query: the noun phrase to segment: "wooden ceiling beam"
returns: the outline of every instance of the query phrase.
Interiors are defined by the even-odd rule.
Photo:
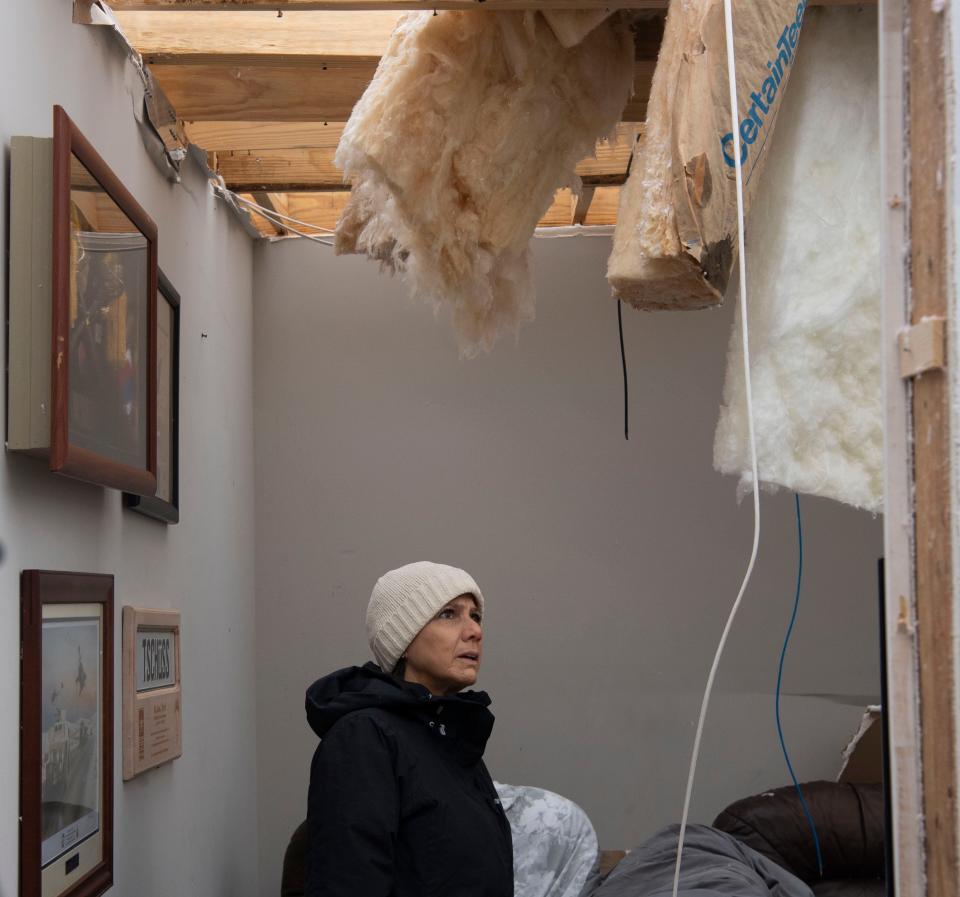
[[[115,12],[124,35],[149,64],[160,63],[242,65],[288,65],[345,62],[377,64],[402,13],[392,11],[330,12],[292,12],[279,17],[271,12],[224,12],[214,16],[201,12],[139,12]],[[656,60],[662,39],[664,16],[658,15],[640,20],[634,28],[637,60]]]
[[[575,201],[572,215],[572,224],[579,225],[583,225],[592,202],[596,188],[589,186],[584,186],[579,196],[575,197]]]
[[[375,72],[376,64],[322,63],[297,66],[248,65],[233,67],[210,65],[154,64],[151,70],[183,120],[250,121],[346,121]]]
[[[321,191],[344,190],[342,174],[333,163],[335,144],[324,147],[312,147],[299,149],[231,150],[218,147],[215,152],[215,167],[229,188],[239,192],[266,191],[288,193],[300,191]],[[595,157],[584,159],[577,166],[577,173],[588,188],[621,184],[625,181],[627,168],[638,129],[636,125],[620,124],[614,140],[598,142]]]
[[[286,209],[286,214],[315,227],[332,231],[349,199],[349,191],[328,191],[330,192],[294,193],[275,197]],[[582,223],[588,226],[615,224],[620,187],[597,187],[593,193],[593,199]],[[553,203],[537,225],[541,227],[568,226],[574,219],[578,200],[567,188],[557,192]],[[279,235],[265,219],[251,211],[252,216],[260,232],[266,237]],[[246,198],[254,196],[249,193]]]
[[[125,36],[149,64],[167,62],[233,65],[261,63],[294,65],[300,62],[357,62],[375,65],[384,52],[401,13],[394,11],[337,12],[294,12],[278,17],[276,12],[224,12],[214,16],[199,12],[121,12],[114,13]]]
[[[289,216],[287,196],[283,193],[271,192],[261,192],[259,191],[252,194],[253,201],[259,205],[281,216]],[[278,236],[283,236],[288,234],[286,227],[279,221],[269,219]]]
[[[625,9],[662,10],[667,8],[669,0],[435,0],[428,2],[421,0],[108,0],[113,11],[271,11],[275,13],[289,11],[429,10],[456,9],[476,9],[481,1],[484,10],[563,9]],[[864,0],[811,0],[812,5],[856,5]]]
[[[342,190],[338,192],[333,191],[321,193],[294,193],[287,196],[288,211],[291,216],[320,228],[333,230],[350,196],[349,191]]]
[[[595,189],[590,205],[583,222],[585,226],[606,225],[616,225],[620,194],[620,186],[602,186]]]
[[[277,122],[271,121],[255,122],[192,121],[184,123],[184,130],[190,142],[209,152],[282,150],[318,148],[335,149],[342,135],[344,122]]]
[[[315,122],[346,121],[377,68],[374,63],[304,63],[300,65],[245,65],[241,66],[162,64],[151,65],[151,70],[182,120]],[[655,63],[651,61],[640,61],[635,64],[634,94],[625,107],[621,121],[640,122],[646,118],[646,106]]]
[[[224,173],[224,180],[227,187],[235,192],[241,193],[260,193],[266,191],[291,195],[298,193],[314,193],[349,191],[349,187],[339,177],[339,171],[337,177],[326,180],[301,178],[289,181],[275,180],[244,180],[240,178],[232,180]],[[627,176],[617,173],[587,176],[581,178],[584,189],[591,189],[603,187],[612,187],[617,188],[625,182]],[[221,160],[220,166],[221,174],[225,170]]]
[[[538,227],[557,227],[568,226],[572,223],[573,215],[576,204],[576,198],[568,188],[564,188],[556,192],[553,203],[538,223]]]
[[[257,230],[262,237],[284,236],[287,232],[281,229],[276,223],[260,214],[256,210],[246,206],[241,206],[244,212],[250,216],[250,219]],[[254,194],[240,194],[241,199],[263,205]]]
[[[273,150],[295,150],[324,149],[333,152],[339,143],[345,124],[341,122],[316,123],[192,121],[184,123],[186,133],[191,143],[209,152],[251,152]],[[635,123],[622,123],[617,126],[614,140],[597,142],[595,164],[602,172],[614,166],[625,169],[638,132],[643,126]],[[585,159],[581,174],[594,173]]]
[[[109,5],[113,11],[160,11],[164,12],[209,11],[225,12],[248,11],[290,12],[315,11],[388,11],[467,9],[477,9],[481,2],[484,10],[565,9],[631,9],[654,10],[666,9],[668,0],[554,0],[436,0],[432,3],[421,0],[271,0],[182,0],[110,0]]]

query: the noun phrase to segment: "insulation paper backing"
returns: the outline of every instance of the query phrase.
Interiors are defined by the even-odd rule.
[[[759,186],[770,143],[798,53],[807,0],[739,0],[733,4],[740,121],[737,134],[732,134],[723,0],[674,0],[670,5],[650,95],[645,131],[637,148],[626,185],[622,190],[617,225],[607,275],[615,297],[643,309],[697,309],[720,304],[735,260],[737,221],[734,153],[739,152],[744,175],[746,210]]]
[[[760,482],[835,499],[876,513],[883,509],[883,481],[879,249],[881,215],[879,157],[877,13],[873,6],[811,10],[804,28],[804,45],[780,119],[761,188],[753,205],[747,230],[748,296],[752,387]],[[739,308],[730,343],[722,407],[715,437],[714,464],[720,472],[740,475],[739,493],[750,491],[751,479]]]

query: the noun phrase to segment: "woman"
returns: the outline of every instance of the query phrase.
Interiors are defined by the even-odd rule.
[[[312,763],[308,802],[309,848],[306,897],[513,897],[513,864],[510,827],[481,757],[494,723],[486,693],[461,690],[475,684],[482,657],[483,596],[470,574],[449,566],[420,561],[381,576],[371,595],[366,617],[368,641],[378,663],[341,670],[315,682],[306,692],[308,722],[321,739]]]

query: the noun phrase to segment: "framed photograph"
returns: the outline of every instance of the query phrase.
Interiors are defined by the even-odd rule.
[[[52,326],[53,345],[49,461],[52,471],[143,495],[154,495],[157,483],[157,358],[157,227],[59,105],[54,111],[53,163]]]
[[[113,846],[113,577],[108,575],[25,570],[21,580],[20,897],[96,897],[112,886]]]
[[[180,657],[180,612],[172,610],[157,610],[124,606],[123,611],[122,669],[123,673],[123,780],[128,780],[150,769],[181,756],[182,740]]]
[[[126,507],[157,520],[170,524],[179,523],[179,366],[180,344],[180,296],[162,270],[158,270],[157,331],[156,335],[158,387],[157,392],[157,488],[154,496],[142,496],[126,492],[123,499]]]

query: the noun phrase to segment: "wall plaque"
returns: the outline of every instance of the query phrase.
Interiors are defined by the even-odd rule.
[[[179,611],[146,609],[124,606],[123,615],[123,780],[128,780],[151,768],[172,760],[181,755],[180,615]]]

